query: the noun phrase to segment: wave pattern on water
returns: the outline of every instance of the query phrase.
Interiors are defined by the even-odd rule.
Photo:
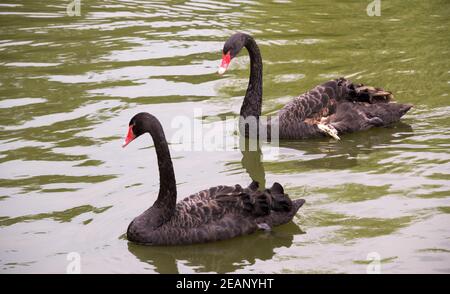
[[[332,4],[326,1],[223,1],[203,0],[181,1],[81,1],[81,16],[69,17],[66,13],[67,1],[59,0],[47,5],[37,1],[8,0],[0,5],[0,219],[0,272],[62,272],[67,265],[66,254],[73,251],[81,253],[84,272],[222,272],[270,273],[327,272],[365,273],[369,252],[379,252],[384,273],[418,272],[449,273],[450,249],[450,130],[448,20],[450,5],[445,1],[414,1],[407,7],[399,0],[383,4],[382,16],[370,18],[365,13],[367,3],[346,1]],[[263,149],[263,155],[235,152],[173,152],[180,197],[217,184],[249,184],[252,178],[283,183],[293,198],[305,198],[307,202],[292,223],[274,230],[273,235],[259,234],[216,243],[174,248],[148,248],[128,243],[124,237],[128,223],[155,199],[158,187],[157,164],[152,143],[145,137],[126,149],[119,148],[130,118],[137,112],[148,111],[160,118],[169,139],[176,130],[170,124],[174,115],[192,116],[192,109],[201,107],[206,123],[214,124],[213,116],[237,115],[247,83],[249,62],[245,50],[235,59],[224,78],[216,74],[223,43],[235,30],[253,34],[260,46],[264,63],[264,113],[276,112],[286,102],[327,79],[341,76],[394,91],[397,101],[416,105],[402,122],[391,127],[347,135],[339,143],[325,139],[281,143],[279,156],[271,157],[270,147]]]

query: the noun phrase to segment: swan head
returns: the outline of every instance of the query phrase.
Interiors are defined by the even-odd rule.
[[[218,70],[218,74],[223,75],[221,74],[225,73],[232,59],[238,55],[241,50],[245,45],[245,44],[250,36],[246,34],[242,33],[237,33],[233,35],[225,42],[222,52],[222,60],[221,65],[220,65]]]
[[[228,67],[231,60],[230,52],[223,54],[222,59],[221,65],[220,65],[218,70],[218,74],[221,75],[225,73]]]
[[[142,112],[137,114],[130,120],[127,134],[121,147],[125,147],[135,139],[144,133],[148,131],[149,127],[148,125],[152,120],[156,120],[156,118],[150,114]]]

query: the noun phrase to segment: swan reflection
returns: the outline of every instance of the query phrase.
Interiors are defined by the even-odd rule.
[[[252,265],[258,260],[269,260],[273,258],[278,248],[286,247],[290,247],[293,243],[295,235],[304,233],[295,223],[292,222],[278,227],[271,232],[258,232],[252,235],[243,236],[232,239],[216,242],[183,246],[175,246],[159,247],[143,246],[128,242],[128,249],[137,259],[154,267],[157,273],[165,273],[170,274],[183,273],[179,266],[179,262],[194,272],[205,272],[226,273],[236,271]]]

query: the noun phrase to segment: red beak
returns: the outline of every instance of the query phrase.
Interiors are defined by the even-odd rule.
[[[224,74],[227,69],[229,65],[231,60],[231,56],[230,51],[226,54],[223,54],[222,59],[222,61],[218,71],[219,74]]]
[[[126,137],[122,146],[123,148],[127,146],[129,143],[135,139],[135,136],[132,129],[133,127],[133,125],[130,125],[128,131],[128,133]]]

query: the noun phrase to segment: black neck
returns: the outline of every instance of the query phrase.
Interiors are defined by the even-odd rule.
[[[160,188],[157,200],[155,201],[154,206],[163,210],[164,212],[164,216],[170,217],[173,213],[175,208],[177,195],[176,186],[176,182],[172,163],[169,148],[161,125],[157,119],[150,115],[148,120],[146,120],[145,127],[152,137],[157,155],[160,181]]]
[[[262,72],[263,68],[261,55],[258,47],[255,41],[252,37],[247,35],[246,40],[244,45],[247,49],[249,53],[250,59],[250,77],[248,86],[242,106],[240,111],[240,115],[245,118],[249,116],[253,116],[257,118],[261,115],[262,97]]]

